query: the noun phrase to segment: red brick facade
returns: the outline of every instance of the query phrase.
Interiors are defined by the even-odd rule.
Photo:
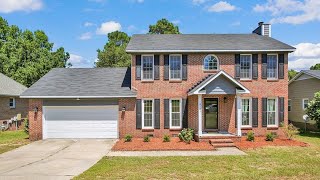
[[[33,141],[42,139],[42,100],[36,99],[30,99],[29,102],[29,110],[28,114],[29,118],[29,139]],[[37,112],[33,111],[36,109],[34,108],[38,108]]]

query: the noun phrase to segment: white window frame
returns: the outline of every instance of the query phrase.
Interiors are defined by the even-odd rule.
[[[291,99],[288,99],[288,112],[291,112],[292,108],[292,104],[290,103],[292,103]]]
[[[16,108],[16,102],[15,98],[11,97],[9,99],[9,107],[12,109]],[[12,106],[11,103],[11,99],[12,101]]]
[[[169,80],[182,80],[182,54],[170,54],[169,57]],[[171,65],[170,60],[171,62],[171,56],[180,56],[180,78],[171,78]]]
[[[303,98],[302,101],[302,109],[305,110],[306,109],[304,105],[305,105],[304,101],[307,100],[308,100],[308,105],[309,103],[309,98]]]
[[[203,62],[203,63],[202,67],[203,71],[219,71],[220,69],[220,65],[219,60],[217,56],[213,54],[209,54],[205,56],[202,62]],[[217,60],[217,69],[205,69],[205,63],[204,63],[206,58],[209,56],[214,56]]]
[[[242,100],[245,99],[249,99],[249,125],[242,125],[242,119],[243,121],[242,117],[242,113],[241,116],[241,127],[252,127],[252,98],[250,97],[242,97],[241,100],[241,112],[243,112],[242,105]]]
[[[141,80],[144,81],[154,81],[154,54],[145,54],[141,55]],[[152,79],[147,79],[143,77],[143,59],[144,61],[143,57],[146,56],[152,56],[153,58],[152,65],[152,69],[153,73],[152,71],[152,77],[153,75]]]
[[[268,75],[268,64],[267,67],[267,80],[277,80],[278,78],[278,73],[279,69],[278,65],[279,63],[279,59],[278,54],[267,54],[267,65],[268,63],[268,56],[275,55],[276,55],[276,77],[274,78],[269,78]]]
[[[278,127],[278,121],[279,123],[278,116],[278,98],[276,97],[270,97],[268,98],[267,99],[267,127]],[[269,125],[268,122],[268,113],[269,115],[268,106],[268,100],[270,99],[274,99],[275,101],[275,124],[273,125]]]
[[[170,123],[170,129],[181,129],[182,127],[182,99],[180,98],[172,98],[174,99],[170,99],[169,107],[170,111],[169,109]],[[180,108],[180,126],[172,126],[172,100],[179,100]]]
[[[240,54],[240,62],[239,60],[240,66],[240,80],[252,80],[252,69],[253,71],[252,63],[253,65],[252,60],[252,54],[244,54]],[[248,56],[249,55],[250,57],[250,77],[248,78],[241,78],[241,56],[243,55],[244,56]]]
[[[154,99],[142,99],[142,129],[154,129]],[[151,100],[152,102],[152,126],[150,127],[145,127],[144,124],[144,101],[145,101],[147,100]]]

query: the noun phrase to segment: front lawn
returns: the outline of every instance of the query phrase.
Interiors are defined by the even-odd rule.
[[[194,157],[105,157],[98,162],[98,163],[75,179],[305,179],[320,179],[320,135],[310,134],[299,135],[298,140],[306,142],[311,145],[307,147],[267,147],[249,150],[245,151],[249,156],[216,156]]]
[[[0,154],[11,150],[27,144],[29,143],[28,136],[23,130],[19,130],[21,131],[9,131],[1,132],[0,130]]]

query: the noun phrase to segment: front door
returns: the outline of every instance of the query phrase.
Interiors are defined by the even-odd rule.
[[[204,128],[207,130],[218,130],[218,98],[205,98],[204,101],[205,101],[204,105],[205,113],[205,124]]]

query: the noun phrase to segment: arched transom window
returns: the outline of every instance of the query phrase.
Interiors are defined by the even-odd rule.
[[[219,68],[219,63],[218,58],[214,55],[208,55],[204,58],[203,65],[203,69],[206,70],[218,70]]]

